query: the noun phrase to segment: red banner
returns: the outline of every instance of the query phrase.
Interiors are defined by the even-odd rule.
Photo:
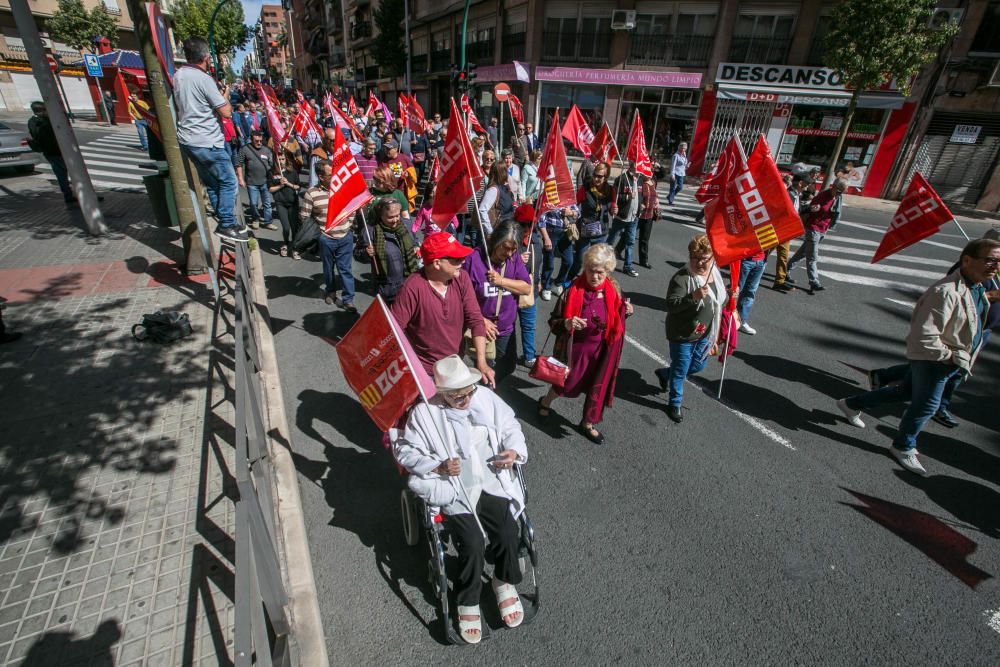
[[[434,394],[433,382],[423,368],[394,318],[379,296],[376,303],[369,307],[336,346],[336,353],[347,383],[358,397],[367,414],[383,432],[392,428],[420,396],[422,386],[427,399]]]
[[[953,220],[954,216],[933,189],[919,172],[915,172],[910,184],[871,262],[876,263],[889,256],[934,234],[945,224]]]
[[[803,234],[804,230],[800,219],[793,206],[765,139],[761,135],[746,167],[736,171],[732,180],[724,185],[721,195],[706,205],[706,230],[712,245],[717,264],[721,266],[737,262]]]
[[[562,130],[562,136],[571,143],[571,145],[579,151],[586,157],[590,157],[591,153],[590,147],[594,140],[594,135],[583,116],[578,107],[574,104],[569,111],[566,122]]]
[[[636,166],[636,172],[652,179],[652,172],[651,163],[646,146],[643,127],[637,110],[634,114],[633,124],[629,135],[626,153],[626,159],[633,161]]]
[[[448,225],[456,214],[465,210],[469,200],[473,196],[472,179],[482,180],[482,173],[475,153],[472,149],[466,129],[454,100],[452,98],[444,149],[441,159],[441,175],[433,202],[432,219],[442,229]]]
[[[327,210],[326,231],[340,224],[373,198],[351,152],[348,144],[342,133],[335,132],[333,153],[330,158],[332,165],[332,176],[330,184],[330,197]]]
[[[348,113],[355,117],[358,113],[358,109],[355,100],[352,94],[348,101]]]
[[[309,112],[304,107],[300,107],[287,134],[282,140],[286,140],[289,136],[294,135],[300,137],[308,143],[314,145],[322,139],[322,130],[310,116]],[[315,140],[310,140],[310,133],[314,133],[316,136]]]
[[[259,82],[255,82],[255,86],[259,99],[264,106],[269,129],[271,136],[283,142],[287,137],[285,129],[270,97]]]
[[[464,93],[461,97],[461,108],[466,118],[466,121],[469,127],[477,134],[488,134],[479,122],[469,102],[469,98]]]
[[[325,101],[328,113],[332,116],[337,127],[341,129],[346,129],[358,143],[364,143],[364,137],[355,124],[352,118],[344,113],[335,103],[331,98]]]
[[[609,163],[618,158],[619,154],[607,122],[605,122],[602,126],[591,144],[590,148],[591,154],[598,157],[599,161]]]
[[[408,108],[409,106],[409,99],[405,94],[399,93],[397,97],[397,117],[401,122],[404,129],[410,129]]]
[[[373,117],[376,111],[381,108],[381,104],[377,98],[372,91],[369,91],[368,101],[368,105],[365,112],[365,117]]]
[[[548,134],[543,151],[543,155],[538,170],[538,177],[541,181],[542,185],[536,208],[536,219],[542,214],[553,209],[562,208],[576,203],[576,195],[568,165],[559,125],[559,110],[556,109],[552,129]]]
[[[742,165],[742,160],[736,138],[732,137],[719,156],[715,167],[709,177],[705,179],[694,196],[702,205],[719,196],[724,186],[732,180]]]
[[[523,123],[524,119],[523,106],[520,100],[515,95],[510,94],[508,98],[509,109],[513,120],[517,123]]]
[[[410,129],[417,135],[425,134],[427,125],[424,111],[416,99],[415,95],[410,95],[409,100],[408,113]]]

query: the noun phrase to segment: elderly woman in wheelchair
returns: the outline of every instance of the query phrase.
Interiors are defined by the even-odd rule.
[[[524,435],[512,409],[487,387],[478,384],[481,377],[479,371],[470,368],[457,356],[453,355],[436,362],[434,372],[437,394],[430,402],[416,405],[411,412],[404,430],[393,444],[396,460],[409,472],[408,485],[413,493],[432,508],[439,508],[457,551],[458,570],[454,585],[460,636],[466,643],[477,644],[483,637],[480,599],[485,558],[489,548],[494,565],[493,587],[503,623],[509,628],[518,627],[525,619],[524,608],[515,586],[522,581],[519,553],[521,530],[520,519],[524,511],[525,491],[518,467],[527,461],[527,452]]]

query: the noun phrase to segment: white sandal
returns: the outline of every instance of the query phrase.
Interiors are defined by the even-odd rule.
[[[519,626],[524,620],[525,615],[522,604],[515,586],[500,581],[495,578],[492,581],[492,585],[498,605],[499,612],[505,624],[509,628],[514,628]],[[517,620],[513,622],[507,622],[505,617],[519,613],[520,615]],[[506,606],[501,605],[503,602],[513,598],[515,602]]]
[[[469,606],[457,605],[457,615],[460,634],[462,638],[466,643],[473,644],[478,644],[482,639],[481,611],[479,605]],[[476,616],[477,620],[468,620],[462,619],[462,616]],[[479,634],[468,634],[472,631],[477,631]]]

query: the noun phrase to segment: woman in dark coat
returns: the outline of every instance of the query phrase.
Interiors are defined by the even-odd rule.
[[[595,427],[602,419],[604,407],[611,407],[618,366],[620,361],[625,332],[625,318],[633,313],[633,306],[622,297],[619,285],[610,277],[617,263],[612,246],[602,243],[588,247],[582,259],[583,272],[560,297],[549,319],[550,330],[557,335],[556,356],[570,367],[569,375],[563,388],[550,387],[548,394],[538,400],[538,413],[541,418],[549,417],[552,402],[558,397],[574,398],[586,392],[583,416],[580,426],[581,432],[595,444],[602,444],[605,438]]]

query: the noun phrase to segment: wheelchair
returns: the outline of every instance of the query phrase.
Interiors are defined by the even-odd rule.
[[[438,602],[446,637],[449,643],[457,645],[466,645],[456,630],[453,620],[450,615],[449,582],[446,570],[446,557],[450,541],[446,516],[436,508],[429,506],[409,489],[405,482],[408,472],[397,463],[404,484],[400,494],[400,503],[404,540],[409,547],[418,547],[423,535],[428,551],[428,578]],[[540,605],[537,575],[538,557],[533,526],[525,508],[518,519],[519,537],[518,558],[524,580],[518,589],[524,611],[523,626],[532,622],[537,614]],[[527,506],[527,491],[520,466],[514,466],[517,479],[524,493]],[[483,640],[488,639],[490,635],[489,625],[484,620],[482,624]],[[386,436],[386,447],[392,452],[391,444]],[[531,592],[523,592],[521,588],[528,588]]]

